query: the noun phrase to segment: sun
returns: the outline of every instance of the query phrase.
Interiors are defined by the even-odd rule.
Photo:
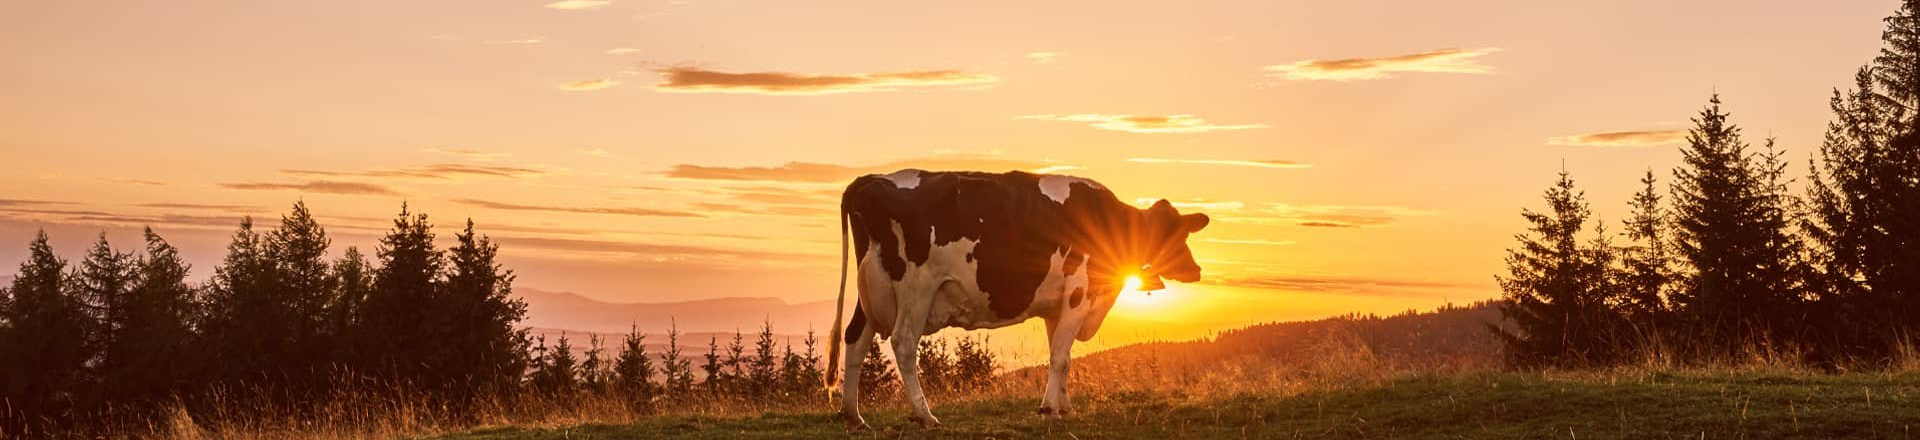
[[[1142,279],[1137,275],[1130,275],[1124,282],[1123,288],[1119,294],[1118,303],[1134,307],[1159,305],[1166,296],[1160,292],[1144,292],[1140,290],[1143,283]]]

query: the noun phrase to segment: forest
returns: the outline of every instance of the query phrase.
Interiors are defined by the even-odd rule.
[[[29,256],[0,297],[0,411],[0,432],[25,436],[126,431],[181,410],[200,423],[236,423],[265,418],[304,419],[323,416],[326,404],[368,400],[434,409],[436,419],[468,420],[504,404],[569,407],[587,398],[641,414],[667,407],[726,405],[765,406],[824,398],[821,354],[811,333],[800,348],[776,344],[769,321],[750,342],[737,332],[729,343],[712,338],[704,354],[683,353],[678,330],[668,329],[665,353],[647,353],[644,333],[633,329],[610,350],[598,336],[591,336],[583,357],[564,333],[554,341],[531,336],[522,325],[527,306],[512,295],[513,272],[496,262],[499,246],[467,222],[449,249],[436,249],[436,235],[427,215],[402,208],[371,258],[351,246],[329,261],[330,239],[303,202],[296,202],[275,229],[261,230],[245,219],[234,233],[226,255],[207,282],[197,283],[177,250],[149,227],[137,251],[118,250],[102,235],[76,264],[59,257],[42,232],[29,245]],[[937,393],[983,387],[998,368],[983,339],[925,340],[919,352],[923,380]],[[898,387],[890,360],[871,350],[861,380],[879,397]]]
[[[1682,363],[1745,357],[1759,353],[1788,354],[1837,369],[1884,367],[1915,352],[1915,316],[1920,316],[1920,107],[1920,4],[1909,2],[1887,20],[1880,55],[1857,71],[1852,89],[1834,89],[1830,103],[1832,119],[1812,159],[1803,168],[1786,160],[1786,149],[1768,137],[1754,146],[1715,94],[1695,117],[1681,150],[1682,162],[1661,187],[1661,174],[1650,169],[1640,178],[1643,188],[1633,195],[1617,236],[1593,215],[1588,201],[1565,170],[1543,196],[1547,208],[1522,212],[1530,227],[1507,252],[1508,273],[1497,278],[1508,302],[1501,310],[1518,328],[1500,332],[1514,361],[1520,365],[1593,366],[1654,359]]]

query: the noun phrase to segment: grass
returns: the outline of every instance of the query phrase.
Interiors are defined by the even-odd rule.
[[[935,406],[945,425],[928,431],[908,422],[899,404],[869,409],[867,417],[874,431],[848,434],[832,411],[778,411],[737,417],[690,415],[653,417],[628,424],[585,424],[537,428],[493,427],[427,438],[448,440],[676,438],[1300,438],[1314,439],[1395,438],[1714,438],[1815,439],[1920,438],[1920,373],[1881,373],[1823,374],[1790,372],[1721,372],[1518,373],[1478,372],[1422,374],[1311,389],[1186,396],[1178,391],[1128,391],[1076,397],[1077,414],[1055,422],[1036,416],[1037,398],[987,398]]]

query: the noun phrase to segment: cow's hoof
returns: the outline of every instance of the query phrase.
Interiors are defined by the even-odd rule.
[[[936,417],[929,415],[923,417],[915,415],[907,417],[911,421],[917,422],[924,428],[931,429],[940,426],[941,422]]]
[[[1070,414],[1070,410],[1066,409],[1059,409],[1046,407],[1042,407],[1036,412],[1045,418],[1052,419],[1064,418]]]
[[[842,413],[843,419],[846,425],[846,429],[849,431],[865,431],[870,429],[870,426],[860,416],[843,412]]]

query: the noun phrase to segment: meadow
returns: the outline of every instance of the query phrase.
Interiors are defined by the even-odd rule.
[[[909,422],[897,395],[886,395],[864,406],[872,431],[847,432],[824,394],[761,401],[746,399],[685,399],[635,407],[614,395],[586,394],[560,398],[526,394],[456,414],[405,399],[371,400],[355,395],[340,395],[310,417],[238,417],[231,423],[192,420],[182,412],[133,432],[140,437],[180,439],[450,439],[794,438],[1909,438],[1920,412],[1920,363],[1907,359],[1869,370],[1842,370],[1802,363],[1803,355],[1787,350],[1756,350],[1710,363],[1677,363],[1672,355],[1650,352],[1638,362],[1606,368],[1514,369],[1505,365],[1500,345],[1484,327],[1487,318],[1497,317],[1496,302],[1384,317],[1352,315],[1313,321],[1273,323],[1229,331],[1207,339],[1126,346],[1076,358],[1072,381],[1076,413],[1054,421],[1035,414],[1043,371],[1032,367],[1005,371],[989,386],[975,390],[931,394],[943,426],[927,430]]]

